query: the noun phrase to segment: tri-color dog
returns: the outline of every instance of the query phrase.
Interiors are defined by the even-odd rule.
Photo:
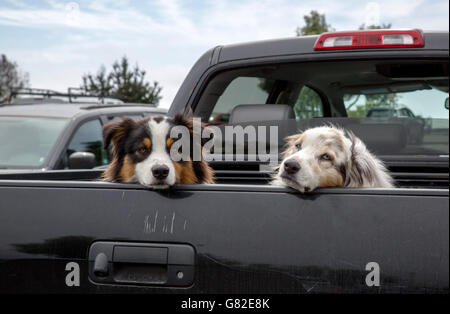
[[[112,142],[112,149],[113,157],[112,161],[104,172],[102,177],[105,181],[116,182],[139,183],[152,189],[162,189],[179,184],[214,183],[213,170],[202,157],[198,161],[192,159],[193,137],[193,118],[185,117],[181,113],[172,118],[159,116],[155,117],[150,116],[137,121],[127,118],[105,125],[103,129],[103,143],[106,150]],[[191,149],[186,160],[174,161],[170,154],[171,148],[176,140],[170,136],[171,131],[175,126],[187,127]]]
[[[317,188],[326,187],[371,187],[388,188],[393,187],[393,180],[382,162],[368,151],[364,143],[352,133],[336,127],[323,126],[309,129],[302,133],[287,137],[287,148],[283,155],[284,159],[281,164],[272,184],[291,187],[302,192],[312,191]]]

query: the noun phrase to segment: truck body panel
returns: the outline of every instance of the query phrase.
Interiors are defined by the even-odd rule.
[[[202,185],[182,186],[163,192],[150,191],[140,186],[99,182],[53,181],[5,181],[0,181],[0,197],[3,205],[0,214],[2,225],[2,236],[0,240],[0,292],[94,292],[269,293],[424,293],[448,292],[449,265],[448,256],[449,242],[448,190],[406,189],[387,190],[379,189],[324,189],[310,195],[303,195],[286,188],[247,185]],[[97,285],[88,280],[88,254],[90,245],[97,241],[191,244],[196,250],[195,275],[194,284],[186,288],[178,288],[154,285]],[[66,265],[71,262],[79,262],[82,281],[79,287],[69,287],[65,285]],[[365,267],[373,261],[380,266],[381,287],[368,287],[364,281],[369,273]]]

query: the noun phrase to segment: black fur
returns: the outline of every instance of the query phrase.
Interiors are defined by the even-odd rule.
[[[195,161],[197,162],[193,162],[193,169],[196,176],[198,180],[198,182],[202,182],[205,180],[206,176],[206,170],[204,166],[201,161]]]
[[[129,118],[125,118],[119,121],[105,125],[103,129],[103,140],[104,148],[106,149],[113,143],[113,159],[112,163],[105,172],[103,177],[111,181],[115,181],[119,180],[119,176],[124,162],[125,156],[129,157],[134,164],[139,163],[148,157],[151,153],[152,145],[149,151],[143,153],[139,151],[145,138],[149,138],[153,144],[153,141],[152,134],[147,126],[147,122],[152,119],[159,123],[165,119],[173,127],[178,125],[187,127],[191,131],[190,138],[190,159],[193,160],[193,119],[192,115],[187,117],[180,113],[171,118],[161,117],[149,117],[136,121]],[[211,170],[204,161],[193,161],[193,169],[199,183],[207,180],[211,181]],[[165,138],[166,142],[170,135],[170,131]],[[170,150],[166,145],[167,153],[170,153]],[[184,163],[189,162],[183,160],[178,163]]]
[[[145,137],[151,138],[151,134],[145,126],[145,123],[150,119],[146,118],[138,121],[126,117],[121,120],[105,125],[102,130],[103,140],[103,145],[104,149],[108,148],[113,141],[113,147],[112,151],[113,155],[113,159],[117,163],[113,170],[115,170],[111,174],[114,180],[117,180],[124,161],[125,156],[129,156],[134,163],[144,160],[150,152],[144,155],[140,154],[137,152],[141,144]]]
[[[117,139],[120,141],[127,137],[130,130],[131,130],[136,126],[136,122],[133,119],[129,118],[123,118],[122,120],[108,124],[104,126],[102,131],[103,141],[103,146],[106,150],[109,146],[116,133],[120,131],[123,132],[121,136]],[[117,142],[116,145],[118,144]]]

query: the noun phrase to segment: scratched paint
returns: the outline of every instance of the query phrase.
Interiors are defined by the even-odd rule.
[[[144,228],[143,232],[147,234],[159,232],[166,233],[174,234],[176,229],[175,227],[176,221],[176,213],[174,212],[170,215],[165,215],[160,218],[160,223],[158,223],[158,219],[159,211],[156,211],[154,215],[146,215],[144,219]],[[187,230],[186,229],[187,222],[188,221],[184,220],[183,227],[183,231]]]

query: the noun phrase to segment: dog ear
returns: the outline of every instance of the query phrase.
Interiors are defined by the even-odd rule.
[[[281,153],[282,157],[285,158],[293,154],[295,151],[294,147],[295,147],[296,142],[300,139],[302,133],[298,134],[299,133],[295,134],[285,137],[285,145],[286,149]]]
[[[193,130],[193,115],[190,113],[186,115],[185,115],[183,111],[179,111],[173,118],[173,120],[175,125],[179,125],[187,127],[190,131],[191,134]]]
[[[286,144],[289,146],[294,146],[297,141],[301,138],[302,133],[298,133],[286,137],[285,140]]]
[[[351,142],[351,157],[345,184],[345,186],[352,187],[384,187],[386,188],[393,187],[393,181],[382,161],[381,161],[370,152],[365,145],[359,138],[355,136],[353,132],[347,130],[346,133]]]
[[[108,148],[111,142],[114,147],[113,151],[116,151],[116,149],[119,145],[119,143],[123,141],[132,129],[136,126],[136,122],[130,118],[123,118],[124,119],[104,125],[102,130],[103,140],[103,145],[104,149]]]
[[[192,113],[192,109],[186,114],[180,112],[175,115],[173,119],[175,124],[184,126],[188,128],[191,135],[193,134],[194,130],[194,118],[195,118]],[[214,137],[214,133],[210,131],[210,136],[209,138],[205,138],[201,137],[201,146],[203,146]],[[208,127],[209,126],[205,123],[201,122],[200,127],[201,132],[200,136],[202,136],[204,129]]]

